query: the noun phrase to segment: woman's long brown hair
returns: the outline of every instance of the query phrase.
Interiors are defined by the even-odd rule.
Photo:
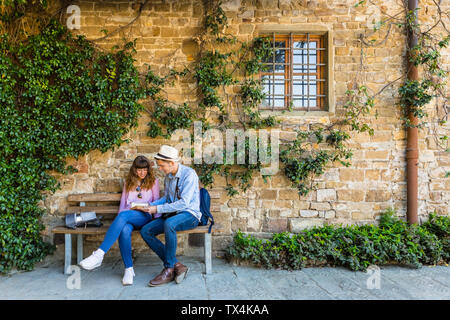
[[[141,168],[147,168],[148,170],[146,177],[142,180],[141,189],[146,190],[151,189],[156,179],[152,167],[151,169],[150,161],[144,156],[137,156],[134,161],[126,178],[126,188],[128,192],[135,190],[139,183],[140,179],[137,173],[136,169]]]

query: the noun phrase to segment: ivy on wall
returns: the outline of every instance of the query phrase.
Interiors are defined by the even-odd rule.
[[[420,23],[415,21],[414,16],[419,14],[418,10],[414,11],[407,11],[404,24],[398,24],[398,26],[404,28],[406,32],[417,34],[418,41],[417,45],[408,49],[410,54],[408,58],[414,66],[422,69],[420,80],[405,80],[398,90],[400,97],[400,106],[402,107],[403,115],[402,119],[405,123],[405,127],[416,127],[423,128],[427,121],[428,114],[425,110],[426,106],[434,99],[443,98],[444,102],[440,107],[444,110],[444,116],[438,121],[440,125],[445,124],[448,118],[447,103],[447,97],[445,93],[446,80],[448,73],[442,65],[441,51],[445,49],[449,46],[450,38],[450,34],[444,35],[431,33],[435,26],[424,30]],[[411,113],[421,121],[416,125],[412,124],[407,115]],[[445,135],[440,138],[442,143],[447,143],[448,137]],[[442,22],[445,30],[446,28],[444,22]]]
[[[396,27],[406,35],[413,34],[417,39],[417,44],[412,47],[406,42],[407,55],[406,59],[421,71],[417,80],[406,79],[409,71],[406,67],[399,78],[388,82],[377,92],[369,96],[373,99],[387,89],[391,87],[396,83],[402,81],[397,90],[402,119],[405,128],[414,127],[421,129],[428,127],[433,128],[433,136],[438,147],[446,153],[450,152],[448,134],[446,130],[439,131],[439,127],[445,126],[448,122],[449,115],[448,96],[446,89],[448,78],[448,72],[443,64],[442,51],[449,47],[450,39],[450,32],[446,24],[446,18],[448,14],[441,6],[441,1],[433,1],[434,5],[428,6],[429,13],[435,10],[432,24],[421,24],[419,17],[422,9],[418,8],[413,11],[408,9],[408,3],[403,1],[403,7],[397,12],[386,12],[377,4],[370,0],[357,2],[354,7],[369,5],[376,7],[381,15],[380,21],[374,21],[374,28],[366,34],[361,34],[360,39],[362,46],[361,55],[361,66],[364,62],[365,49],[378,47],[387,41]],[[431,117],[426,110],[434,100],[434,113]],[[417,120],[417,124],[412,123],[409,117],[411,113]],[[378,42],[374,35],[378,35],[382,40]],[[450,172],[446,172],[445,178],[449,176]]]
[[[263,67],[262,62],[270,52],[270,42],[263,38],[257,38],[249,42],[238,41],[235,36],[221,33],[220,30],[227,26],[227,18],[219,3],[212,3],[212,13],[205,16],[203,32],[196,38],[200,48],[195,66],[191,69],[186,69],[181,72],[173,70],[166,76],[158,76],[152,75],[149,79],[147,88],[155,94],[149,95],[153,102],[153,106],[149,111],[152,119],[149,123],[148,135],[152,137],[161,136],[168,139],[176,129],[192,129],[193,121],[201,121],[203,129],[217,129],[223,132],[227,129],[240,127],[244,129],[251,128],[256,129],[273,127],[277,122],[273,116],[263,117],[258,110],[259,105],[264,97],[260,80],[255,77]],[[233,165],[233,162],[193,164],[202,183],[206,186],[213,184],[216,174],[225,177],[227,184],[226,188],[230,196],[237,194],[236,185],[245,191],[251,186],[253,173],[260,170],[262,166],[261,162],[254,164],[249,164],[248,157],[249,137],[245,139],[246,149],[246,164]],[[180,76],[191,76],[197,82],[197,99],[196,103],[178,105],[169,101],[161,92],[173,75]],[[233,107],[240,113],[238,125],[229,118]],[[238,94],[229,94],[227,88],[237,88]],[[235,148],[234,157],[239,153]],[[225,149],[222,159],[226,159]]]
[[[65,160],[69,157],[77,158],[95,149],[105,152],[125,142],[123,138],[130,128],[137,125],[138,113],[144,109],[137,101],[147,95],[141,85],[132,55],[134,51],[134,43],[126,43],[122,49],[107,53],[98,51],[82,36],[75,37],[57,21],[51,20],[41,32],[29,37],[24,41],[12,42],[8,34],[3,34],[0,40],[0,105],[0,195],[0,272],[5,273],[15,266],[19,269],[29,270],[48,253],[52,251],[53,247],[44,242],[40,234],[44,227],[40,219],[45,211],[37,204],[44,199],[43,191],[53,192],[60,186],[50,172],[67,174],[76,171],[73,167],[67,166]]]
[[[199,45],[197,60],[192,70],[186,70],[184,75],[192,75],[196,82],[198,100],[190,105],[186,104],[176,107],[159,93],[166,84],[165,77],[154,77],[150,85],[154,88],[153,108],[150,112],[153,119],[149,124],[148,136],[155,137],[159,135],[168,139],[177,128],[186,129],[195,121],[201,121],[204,129],[214,128],[224,132],[228,128],[257,129],[273,128],[281,122],[273,116],[263,115],[258,109],[265,97],[259,73],[265,69],[264,63],[272,54],[271,40],[264,37],[257,37],[247,42],[241,41],[235,36],[227,32],[228,20],[219,2],[209,2],[204,5],[207,12],[204,20],[203,31],[194,39]],[[357,94],[368,94],[362,85],[358,90],[346,92],[350,98],[344,107],[346,110],[345,117],[328,126],[315,126],[304,132],[299,131],[295,141],[282,141],[280,160],[284,165],[283,171],[301,195],[305,195],[315,188],[313,180],[330,166],[337,161],[347,166],[352,155],[351,151],[344,143],[349,138],[348,129],[360,132],[368,131],[372,136],[373,130],[366,124],[361,122],[361,117],[368,115],[374,106],[373,100],[366,96],[362,105],[355,102]],[[220,164],[194,164],[202,183],[206,186],[213,184],[215,175],[224,176],[227,182],[226,187],[229,197],[238,194],[238,189],[245,191],[251,186],[254,175],[263,168],[262,163],[250,164],[247,150],[245,164],[224,163]],[[238,114],[238,122],[232,120],[230,115],[233,111]],[[323,142],[323,148],[311,148]],[[250,141],[246,137],[246,151]],[[270,142],[266,151],[270,152]],[[264,180],[271,176],[263,176]]]

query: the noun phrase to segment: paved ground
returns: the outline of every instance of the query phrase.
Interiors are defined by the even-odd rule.
[[[298,299],[302,300],[331,299],[441,299],[446,300],[450,299],[450,268],[445,266],[425,267],[418,269],[394,266],[384,266],[379,269],[379,290],[376,281],[367,281],[378,275],[361,272],[353,272],[343,268],[306,268],[298,271],[268,270],[245,266],[236,266],[217,258],[213,258],[213,273],[209,275],[203,274],[204,266],[200,258],[190,257],[180,257],[179,260],[191,268],[185,281],[178,285],[173,282],[165,286],[152,288],[147,286],[148,281],[161,271],[162,265],[158,257],[138,257],[135,261],[135,269],[136,275],[133,286],[122,287],[123,266],[120,259],[105,261],[101,267],[93,271],[80,270],[80,289],[68,289],[68,280],[74,280],[69,282],[69,287],[77,287],[76,273],[66,277],[62,272],[62,264],[56,263],[45,266],[38,266],[33,272],[18,272],[8,276],[0,276],[0,299],[153,299],[180,299],[225,300],[258,299],[279,300]]]

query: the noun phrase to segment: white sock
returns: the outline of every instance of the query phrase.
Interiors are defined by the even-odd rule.
[[[97,249],[94,253],[95,255],[101,258],[103,258],[103,257],[105,253],[102,249],[98,248],[100,249]]]
[[[125,268],[125,272],[127,272],[127,271],[132,273],[134,276],[134,271],[133,267],[128,267],[130,268]]]

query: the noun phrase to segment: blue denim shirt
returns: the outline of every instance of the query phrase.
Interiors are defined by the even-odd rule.
[[[171,173],[166,175],[164,182],[164,196],[149,205],[157,205],[157,214],[168,212],[188,211],[192,214],[200,221],[201,217],[200,204],[199,179],[197,174],[194,169],[183,165],[179,163],[177,172],[174,177]],[[177,199],[175,193],[177,178],[179,179],[178,183],[179,193],[181,199]]]

